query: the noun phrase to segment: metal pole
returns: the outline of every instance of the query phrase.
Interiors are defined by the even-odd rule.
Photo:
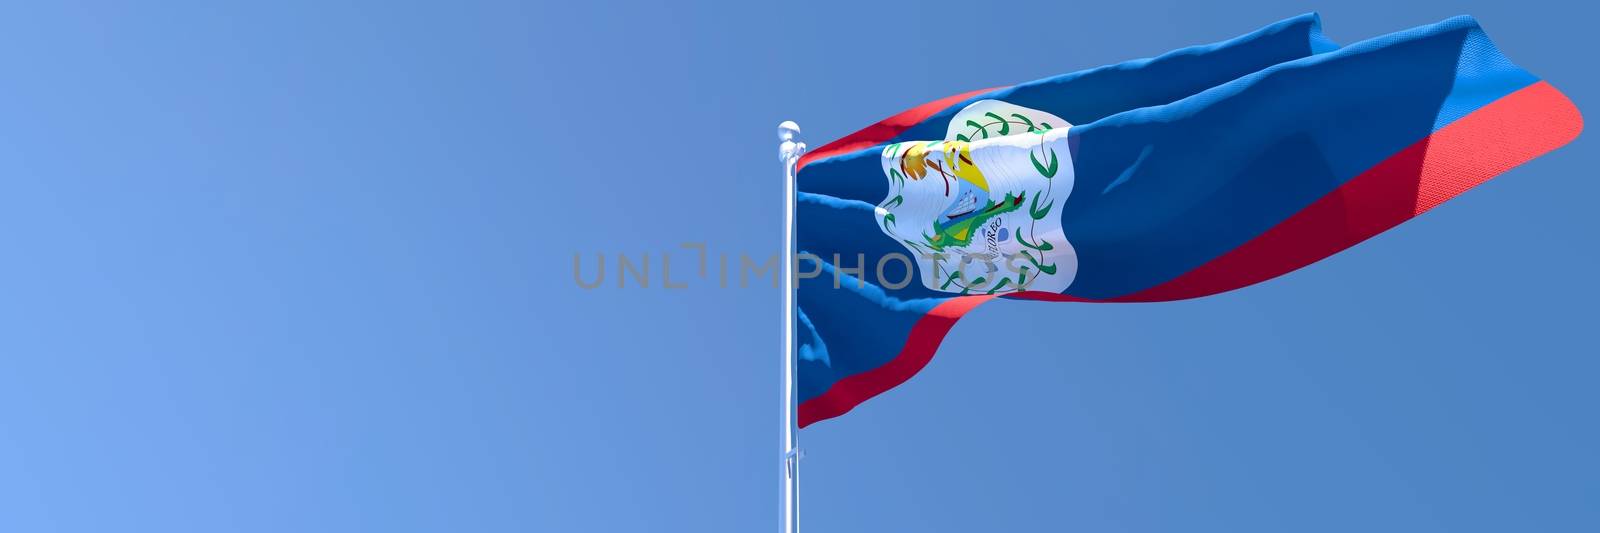
[[[782,533],[799,533],[799,466],[798,439],[795,422],[794,388],[795,384],[795,293],[794,280],[796,177],[798,160],[806,149],[805,144],[798,141],[799,127],[793,120],[779,124],[780,158],[785,166],[784,205],[784,243],[781,272],[783,314],[782,385],[781,417],[782,423],[781,467],[782,485]]]

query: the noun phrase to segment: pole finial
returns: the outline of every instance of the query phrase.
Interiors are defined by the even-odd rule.
[[[793,164],[792,160],[797,159],[806,151],[806,145],[802,142],[797,141],[800,131],[798,124],[793,121],[783,121],[778,127],[778,137],[780,141],[780,160],[786,164]]]

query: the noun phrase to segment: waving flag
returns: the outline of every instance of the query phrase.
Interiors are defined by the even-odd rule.
[[[945,334],[966,311],[994,298],[1087,302],[1142,302],[1192,298],[1240,288],[1290,272],[1365,240],[1575,138],[1583,126],[1577,109],[1555,88],[1509,62],[1470,17],[1459,17],[1340,48],[1323,37],[1316,14],[1274,24],[1230,41],[1017,85],[957,95],[910,109],[809,153],[799,163],[797,208],[799,340],[799,426],[837,416],[908,379],[928,363]]]

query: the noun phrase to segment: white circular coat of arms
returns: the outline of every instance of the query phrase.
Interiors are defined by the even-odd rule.
[[[1074,177],[1067,134],[1071,124],[1054,115],[996,100],[980,100],[964,108],[951,119],[944,141],[905,141],[884,147],[881,166],[889,183],[889,195],[875,210],[881,231],[904,246],[920,270],[919,282],[931,290],[958,294],[1000,294],[1027,291],[1062,292],[1074,281],[1078,260],[1062,229],[1058,207],[1072,192]]]

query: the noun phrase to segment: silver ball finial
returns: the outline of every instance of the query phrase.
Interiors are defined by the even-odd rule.
[[[789,165],[794,165],[798,159],[806,150],[806,145],[797,140],[800,132],[799,126],[794,121],[784,121],[779,125],[778,132],[780,143],[780,160]]]

